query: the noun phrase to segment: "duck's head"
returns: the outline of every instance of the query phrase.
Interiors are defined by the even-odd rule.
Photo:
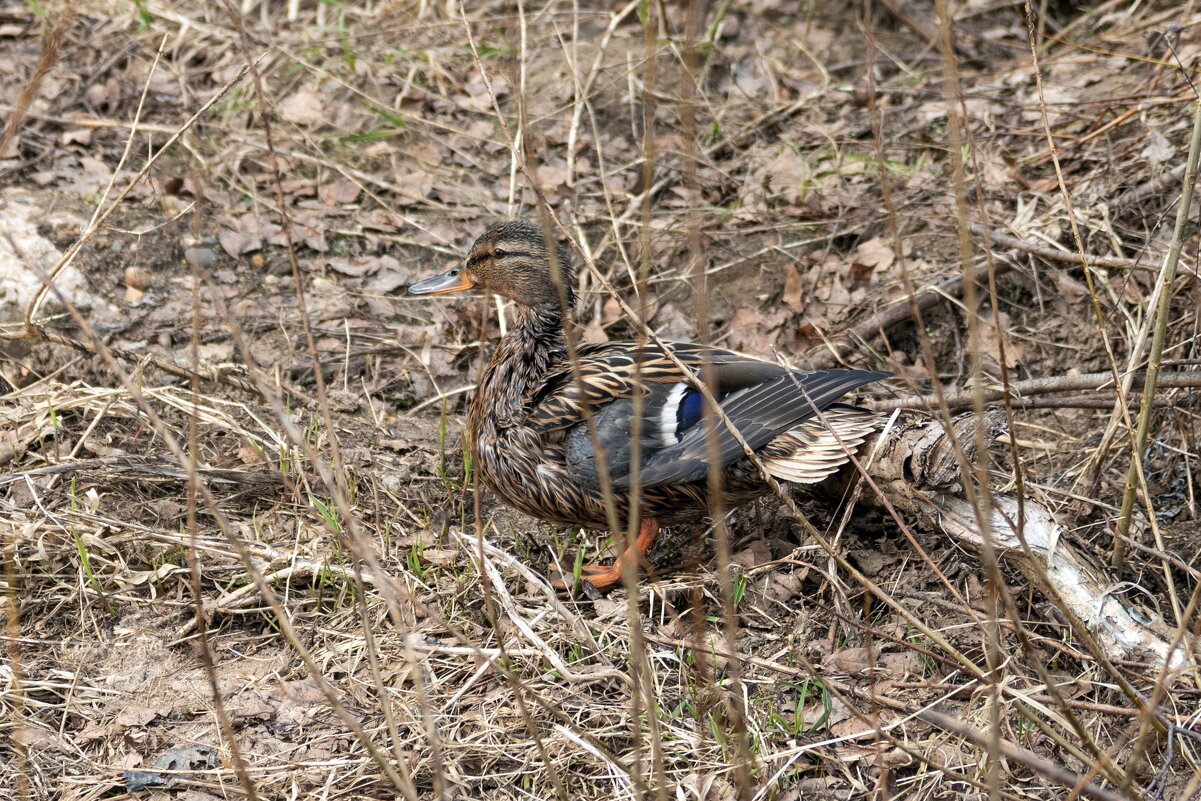
[[[444,273],[412,284],[407,291],[415,295],[432,295],[475,289],[483,289],[510,299],[521,305],[533,308],[560,308],[564,300],[569,308],[574,304],[573,282],[574,274],[568,250],[563,244],[556,247],[557,270],[552,269],[551,257],[542,228],[536,223],[515,220],[494,224],[475,241],[465,261]]]

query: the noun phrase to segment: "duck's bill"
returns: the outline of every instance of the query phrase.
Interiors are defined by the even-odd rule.
[[[414,295],[430,295],[450,293],[468,290],[476,288],[476,284],[462,268],[455,267],[444,273],[418,282],[409,286],[408,293]]]

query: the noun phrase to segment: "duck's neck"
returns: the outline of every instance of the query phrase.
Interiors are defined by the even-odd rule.
[[[500,428],[515,424],[519,417],[526,391],[544,376],[548,369],[566,358],[566,349],[562,315],[559,309],[552,307],[527,308],[519,306],[514,326],[498,344],[482,377],[471,407],[473,429],[483,425],[486,417],[491,417]]]

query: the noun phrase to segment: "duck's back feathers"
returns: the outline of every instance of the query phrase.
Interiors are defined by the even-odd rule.
[[[634,397],[641,386],[644,393],[654,394],[654,387],[665,385],[672,386],[688,380],[674,361],[653,346],[639,347],[633,343],[620,342],[580,347],[576,355],[576,369],[567,361],[546,374],[536,387],[532,387],[526,401],[527,424],[547,431],[570,428],[611,401]],[[685,343],[667,343],[674,355],[697,376],[705,360],[714,366],[718,393],[730,392],[757,384],[789,373],[784,367],[730,351]]]

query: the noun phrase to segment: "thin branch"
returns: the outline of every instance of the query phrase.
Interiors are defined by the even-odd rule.
[[[1047,377],[1012,383],[1011,388],[1014,398],[1032,395],[1042,395],[1061,392],[1108,388],[1112,386],[1113,377],[1109,372]],[[898,398],[868,402],[862,404],[877,411],[886,411],[896,409],[917,409],[932,408],[938,405],[938,395],[932,395]],[[1183,371],[1173,373],[1159,374],[1155,386],[1162,388],[1201,388],[1201,371]],[[944,394],[943,399],[950,408],[961,408],[971,406],[976,393],[973,389]],[[1000,399],[1005,395],[1001,389],[986,389],[984,393],[984,400],[989,403]],[[1132,374],[1135,387],[1143,387],[1146,375],[1145,371],[1138,371]]]
[[[1128,269],[1154,272],[1158,269],[1148,265],[1141,264],[1139,260],[1119,257],[1089,256],[1085,259],[1075,252],[1056,248],[1011,236],[975,222],[969,222],[969,229],[975,234],[986,234],[995,243],[1020,250],[1046,259],[1081,265],[1118,269]],[[1197,276],[1196,270],[1186,270],[1192,275]]]

